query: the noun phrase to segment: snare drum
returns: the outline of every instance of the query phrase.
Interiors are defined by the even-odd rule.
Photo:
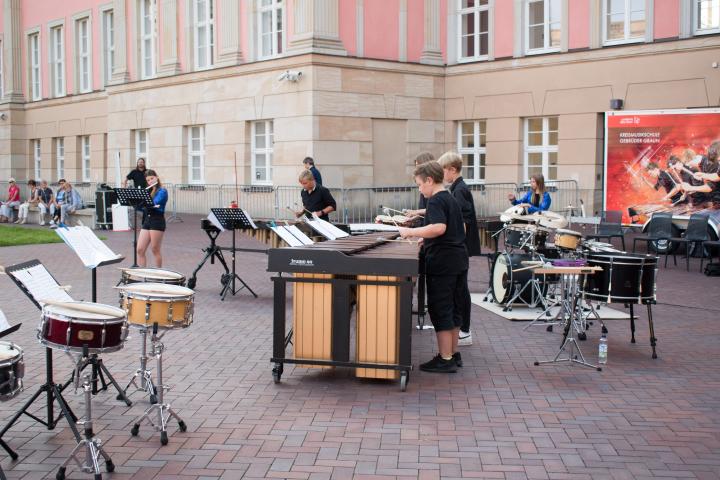
[[[184,286],[187,278],[178,272],[156,268],[128,268],[122,270],[121,284],[142,283],[146,282],[168,284]]]
[[[159,327],[164,329],[175,328],[185,328],[193,322],[194,298],[194,291],[181,286],[155,283],[136,283],[121,287],[121,307],[127,311],[128,320],[131,326],[142,328],[151,328],[153,324],[157,322]]]
[[[505,229],[505,245],[515,248],[528,248],[532,246],[537,247],[541,247],[545,245],[548,232],[544,228],[529,224],[512,224]]]
[[[560,229],[556,229],[554,242],[556,247],[561,249],[568,250],[576,250],[580,243],[582,238],[582,234],[578,232],[572,230]]]
[[[87,302],[67,302],[62,304],[47,304],[43,307],[42,318],[38,331],[38,336],[40,343],[48,347],[82,353],[84,345],[88,346],[90,353],[96,353],[113,352],[123,348],[127,335],[127,322],[125,313],[122,309],[102,304]]]
[[[0,342],[0,401],[5,401],[11,399],[21,391],[23,387],[22,380],[24,376],[24,371],[23,352],[21,348],[9,342]]]

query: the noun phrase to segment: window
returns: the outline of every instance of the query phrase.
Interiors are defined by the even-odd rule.
[[[205,147],[204,126],[193,126],[188,128],[188,183],[204,183],[204,169]]]
[[[64,142],[64,138],[60,137],[54,139],[55,143],[56,165],[57,180],[64,178],[64,159],[65,155]]]
[[[36,140],[31,140],[31,150],[33,154],[34,178],[37,180],[41,178],[41,145],[39,139],[34,139]]]
[[[111,80],[115,62],[114,22],[114,14],[112,10],[107,10],[102,13],[103,63],[103,76],[105,85],[109,84]]]
[[[554,51],[559,51],[561,42],[561,0],[526,0],[525,9],[525,19],[527,27],[526,32],[525,45],[527,53],[542,53]]]
[[[194,28],[195,54],[195,69],[206,69],[213,66],[214,58],[214,21],[213,0],[193,0],[193,13],[195,21]]]
[[[692,0],[694,4],[693,13],[694,33],[697,34],[720,33],[720,0]]]
[[[284,38],[283,19],[283,0],[258,0],[258,33],[259,57],[261,59],[274,57],[283,53]]]
[[[485,180],[486,152],[486,120],[478,121],[465,121],[458,124],[457,150],[463,159],[463,168],[462,175],[468,183],[479,183]]]
[[[605,44],[613,44],[644,40],[646,28],[645,11],[645,0],[605,0],[603,7],[603,27]]]
[[[143,129],[141,130],[135,130],[135,158],[136,162],[139,158],[144,158],[145,162],[146,168],[149,168],[149,148],[148,129]]]
[[[91,176],[90,160],[91,160],[90,140],[90,136],[82,136],[81,139],[82,170],[82,178],[84,182],[90,182]]]
[[[489,30],[489,4],[488,0],[457,0],[459,5],[458,15],[459,27],[459,61],[481,60],[487,58],[488,52]]]
[[[257,121],[252,123],[251,161],[252,181],[253,184],[272,184],[273,135],[274,136],[272,119],[266,121]]]
[[[139,20],[140,26],[140,61],[141,79],[147,79],[155,76],[155,54],[156,32],[156,5],[154,0],[140,0],[140,16]]]
[[[28,36],[28,48],[30,75],[30,96],[33,101],[41,100],[42,98],[41,86],[40,53],[40,38],[39,33],[35,33]]]
[[[525,180],[527,181],[532,175],[539,174],[543,174],[546,180],[557,180],[558,132],[558,117],[545,117],[543,118],[530,118],[525,120]]]
[[[61,25],[50,30],[50,53],[51,75],[52,92],[54,97],[60,97],[65,95],[64,62],[64,44],[63,37],[64,33]]]
[[[91,35],[88,18],[84,18],[76,21],[76,41],[77,63],[77,86],[79,93],[86,93],[92,91],[91,76]]]

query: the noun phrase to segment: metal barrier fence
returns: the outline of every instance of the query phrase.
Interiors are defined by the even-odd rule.
[[[575,215],[579,215],[580,203],[580,194],[577,181],[573,180],[554,180],[552,181],[547,181],[545,186],[547,192],[551,194],[552,200],[550,210],[558,213],[565,214],[571,206],[574,209]],[[518,188],[518,196],[529,189],[529,183],[521,183]]]
[[[510,205],[507,197],[509,193],[514,193],[518,187],[515,183],[493,183],[469,185],[474,201],[477,217],[493,217],[506,210]]]

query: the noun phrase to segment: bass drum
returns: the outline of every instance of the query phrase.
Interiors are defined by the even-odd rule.
[[[517,290],[522,288],[532,277],[532,270],[528,269],[519,271],[512,271],[526,267],[521,262],[530,261],[539,261],[543,260],[537,255],[533,254],[512,254],[504,252],[497,255],[493,263],[490,279],[494,299],[499,304],[503,304],[509,301]],[[530,287],[524,290],[519,298],[528,304],[532,302],[532,297],[533,291]],[[545,275],[538,275],[541,290],[544,296],[547,289]]]
[[[592,275],[588,275],[585,284],[581,287],[581,292],[590,299],[608,303],[647,303],[656,300],[657,257],[639,254],[617,253],[613,254],[588,254],[587,259],[588,265],[601,267],[603,271],[599,271]]]

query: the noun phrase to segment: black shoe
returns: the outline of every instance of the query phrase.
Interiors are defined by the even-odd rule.
[[[425,363],[420,365],[420,370],[428,372],[439,373],[453,373],[457,372],[457,365],[454,359],[447,360],[443,359],[439,354],[431,360]]]
[[[453,359],[458,367],[462,368],[463,367],[463,363],[462,359],[461,354],[460,352],[457,352],[453,354]]]

